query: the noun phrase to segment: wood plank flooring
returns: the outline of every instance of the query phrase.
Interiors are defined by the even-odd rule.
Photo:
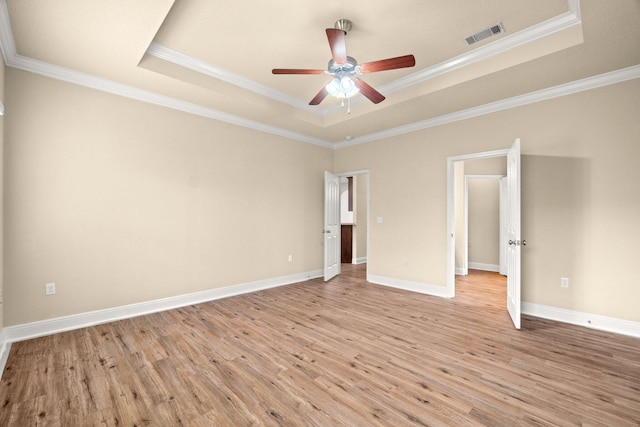
[[[522,331],[514,331],[505,308],[505,283],[501,275],[476,271],[457,283],[457,297],[446,300],[365,283],[364,266],[343,265],[343,274],[328,283],[315,280],[13,344],[0,387],[0,426],[381,426],[636,426],[640,425],[640,340],[524,316]]]

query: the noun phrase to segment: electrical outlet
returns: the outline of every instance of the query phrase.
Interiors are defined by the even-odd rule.
[[[560,281],[560,286],[563,288],[568,288],[569,286],[569,278],[563,277],[562,277]]]
[[[46,284],[45,285],[45,295],[54,295],[56,292],[56,287],[55,283],[48,283]]]
[[[408,266],[408,259],[404,258],[403,258],[402,262],[404,267]]]
[[[289,255],[288,256],[288,262],[292,262],[293,260],[293,255],[291,254]]]

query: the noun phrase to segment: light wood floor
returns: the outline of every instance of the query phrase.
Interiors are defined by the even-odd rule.
[[[476,271],[457,283],[457,298],[448,300],[368,284],[364,280],[364,266],[343,265],[344,273],[329,283],[316,280],[13,344],[0,387],[0,426],[48,425],[53,426],[245,426],[250,425],[285,426],[437,426],[441,425],[536,426],[588,425],[593,426],[640,426],[640,340],[524,316],[522,331],[514,331],[505,308],[505,283],[500,275]]]

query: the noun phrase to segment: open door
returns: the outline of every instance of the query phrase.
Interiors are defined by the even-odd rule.
[[[507,308],[516,329],[520,329],[521,325],[521,249],[526,243],[521,237],[521,216],[520,189],[521,185],[520,168],[520,139],[516,139],[508,153],[507,158],[507,208],[506,217],[507,239],[508,243],[507,248]]]
[[[339,177],[325,170],[325,188],[324,192],[325,196],[324,209],[324,227],[323,231],[324,239],[324,280],[327,281],[339,274],[341,269],[341,242],[340,203],[340,188]]]

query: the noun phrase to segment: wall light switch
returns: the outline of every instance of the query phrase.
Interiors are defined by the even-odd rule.
[[[382,224],[383,222],[383,217],[378,217],[377,216],[376,221],[378,224]]]

